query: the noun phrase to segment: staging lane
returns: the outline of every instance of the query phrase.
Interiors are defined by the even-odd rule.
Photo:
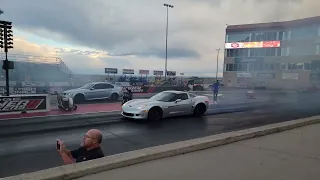
[[[124,123],[104,126],[95,127],[102,130],[104,136],[103,149],[106,155],[110,155],[143,148],[158,145],[184,140],[241,129],[299,118],[315,115],[318,115],[318,109],[315,105],[309,106],[301,104],[296,104],[286,108],[260,109],[255,111],[247,112],[242,112],[204,117],[202,118],[174,118],[166,119],[161,122],[155,123],[140,123],[129,121]],[[60,138],[65,140],[69,148],[76,148],[79,144],[81,136],[88,130],[85,128],[68,131],[63,131],[55,133],[46,133],[13,138],[3,139],[0,142],[2,146],[8,148],[2,152],[0,164],[0,177],[29,172],[61,165],[62,161],[55,151],[55,139]],[[25,152],[14,152],[15,144],[21,145],[24,144],[30,145],[28,150],[26,146]]]

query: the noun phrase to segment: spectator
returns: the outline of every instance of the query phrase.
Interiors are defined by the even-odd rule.
[[[213,85],[212,87],[213,89],[214,100],[216,103],[217,100],[219,88],[219,81],[217,80]]]
[[[65,164],[70,164],[85,161],[96,159],[103,157],[104,157],[104,154],[100,147],[100,145],[102,141],[102,133],[98,130],[94,129],[90,129],[83,137],[81,143],[81,147],[77,149],[73,150],[68,150],[63,142],[64,141],[58,140],[58,144],[60,144],[60,149],[57,150],[60,154]]]

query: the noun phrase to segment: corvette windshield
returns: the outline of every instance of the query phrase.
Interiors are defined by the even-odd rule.
[[[176,95],[175,93],[166,92],[162,92],[162,93],[157,94],[150,98],[150,100],[160,101],[167,102],[172,101]]]

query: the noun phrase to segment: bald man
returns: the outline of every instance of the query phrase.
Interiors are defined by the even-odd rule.
[[[102,134],[99,130],[95,129],[90,129],[83,137],[81,143],[81,147],[75,150],[69,151],[66,147],[62,140],[57,140],[60,145],[60,149],[57,150],[60,154],[65,164],[70,164],[78,162],[86,161],[96,159],[103,157],[104,157],[104,154],[100,147],[100,145],[102,141]]]

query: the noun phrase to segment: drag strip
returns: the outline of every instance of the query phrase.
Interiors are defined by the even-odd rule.
[[[130,121],[108,125],[98,125],[93,128],[101,129],[104,136],[104,140],[102,146],[106,155],[110,155],[152,146],[160,145],[204,136],[253,127],[316,115],[319,115],[318,104],[313,104],[309,103],[302,103],[283,106],[275,104],[273,108],[267,108],[263,107],[248,111],[214,115],[210,115],[200,118],[189,117],[179,118],[169,118],[162,121],[153,123]],[[0,167],[1,165],[0,173],[1,177],[34,171],[52,167],[62,165],[62,161],[55,150],[55,142],[56,138],[64,139],[69,149],[78,147],[82,136],[88,129],[88,127],[36,134],[32,134],[18,137],[1,138],[0,143]]]
[[[0,126],[2,129],[0,132],[0,137],[5,137],[20,136],[28,134],[35,134],[44,132],[55,131],[59,131],[71,129],[82,128],[86,127],[88,128],[100,125],[110,125],[116,123],[123,123],[125,122],[119,112],[115,112],[111,113],[106,113],[95,117],[88,115],[81,115],[77,118],[70,118],[66,117],[56,118],[44,118],[26,119],[18,120],[0,121]],[[252,102],[250,103],[243,103],[224,105],[220,105],[218,104],[210,106],[205,115],[205,116],[237,112],[243,111],[247,111],[260,108],[262,107],[273,106],[264,102]]]

